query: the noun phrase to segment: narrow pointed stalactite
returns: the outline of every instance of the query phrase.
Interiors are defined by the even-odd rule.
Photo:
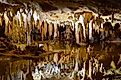
[[[57,38],[59,38],[59,22],[57,25]]]
[[[41,29],[41,41],[45,40],[44,39],[44,21],[42,21],[42,23],[40,27]]]
[[[53,23],[51,21],[49,24],[49,40],[53,39],[52,38],[53,28]]]
[[[57,24],[58,23],[54,22],[54,40],[57,36]]]
[[[38,36],[40,37],[39,40],[40,41],[42,41],[42,35],[41,37],[42,31],[42,26],[41,28],[42,22],[43,21],[39,20],[38,29],[39,32]]]
[[[47,23],[48,25],[47,21],[44,21],[44,32],[43,30],[44,34],[44,38],[46,41],[47,38],[47,34],[46,36],[47,32]]]
[[[89,23],[89,40],[93,40],[92,39],[93,27],[93,21],[92,19]]]

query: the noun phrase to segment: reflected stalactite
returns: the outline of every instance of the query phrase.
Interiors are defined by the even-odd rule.
[[[97,51],[99,47],[101,50],[101,46],[103,45],[99,45],[97,49],[97,46],[95,45],[90,45],[86,47],[79,47],[81,48],[74,47],[70,46],[72,45],[66,44],[66,48],[68,47],[68,51],[65,47],[62,53],[57,53],[51,54],[44,56],[42,60],[40,58],[35,60],[34,59],[30,60],[19,60],[7,62],[8,64],[9,62],[9,65],[7,69],[7,73],[4,73],[4,70],[3,73],[7,76],[2,76],[4,80],[6,79],[3,77],[10,76],[7,78],[10,78],[14,80],[15,78],[19,80],[21,78],[31,79],[30,78],[30,77],[34,80],[38,78],[38,79],[42,79],[51,78],[56,76],[59,78],[65,77],[72,80],[77,79],[79,78],[83,80],[90,79],[92,79],[91,80],[100,78],[101,80],[104,79],[105,79],[106,75],[113,74],[112,70],[113,71],[117,74],[121,73],[119,72],[120,68],[117,68],[116,66],[118,62],[116,61],[120,59],[118,57],[118,55],[110,55],[110,56],[108,55],[109,51],[108,49],[108,52],[105,52],[106,49],[102,49],[103,51],[101,52]],[[50,45],[46,43],[45,43],[47,51],[48,49],[48,45],[50,48]],[[109,47],[107,48],[112,49],[114,48],[110,48],[110,46],[108,43],[107,45],[105,44],[107,46],[103,48]],[[114,57],[116,58],[117,57],[118,59],[116,60],[115,61]],[[112,50],[110,50],[110,54],[111,54]],[[5,64],[6,62],[5,62],[1,64]],[[5,69],[0,68],[3,70]],[[104,78],[102,77],[105,76]],[[110,58],[111,57],[113,58]],[[120,61],[119,62],[120,64]]]

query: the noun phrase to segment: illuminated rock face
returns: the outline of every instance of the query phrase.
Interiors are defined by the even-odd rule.
[[[32,4],[27,3],[29,4],[24,3],[22,4],[26,7],[22,8],[19,8],[15,7],[18,9],[13,10],[14,8],[7,9],[4,13],[5,23],[5,34],[15,42],[18,43],[25,43],[29,45],[35,40],[39,40],[37,41],[43,40],[41,41],[47,40],[56,39],[60,37],[59,34],[59,28],[61,23],[63,23],[64,26],[69,26],[69,28],[67,28],[60,33],[60,35],[62,35],[64,34],[63,38],[65,39],[69,39],[70,35],[68,36],[69,29],[74,39],[76,39],[76,43],[85,42],[90,40],[94,41],[95,37],[95,35],[99,37],[98,41],[99,40],[102,39],[107,38],[108,35],[113,34],[111,31],[111,30],[108,32],[104,30],[103,25],[106,21],[106,17],[110,23],[114,20],[110,17],[112,17],[112,15],[106,16],[100,16],[92,11],[88,9],[89,8],[84,6],[82,7],[78,7],[78,9],[74,10],[67,8],[59,8],[56,10],[51,10],[46,12],[41,8],[43,4],[41,5],[40,6],[38,1],[38,3],[34,2],[30,3]],[[78,23],[81,23],[81,27],[79,27]],[[45,4],[46,3],[48,4],[48,0],[47,2],[45,0]],[[92,21],[91,18],[94,17],[94,18]],[[1,21],[1,26],[2,24],[2,19]],[[112,23],[110,24],[114,25],[114,23]],[[66,34],[67,32],[67,36]],[[1,15],[2,17],[2,14]],[[50,24],[51,23],[53,24]],[[97,34],[99,35],[96,35]],[[35,38],[37,39],[34,39]]]

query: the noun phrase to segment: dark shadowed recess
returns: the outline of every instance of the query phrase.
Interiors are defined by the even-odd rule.
[[[121,6],[120,8],[121,4],[121,0],[8,0],[9,3],[20,4],[18,5],[19,7],[22,6],[23,3],[27,3],[31,5],[31,3],[36,2],[38,3],[43,10],[43,11],[48,12],[46,11],[56,10],[60,8],[64,8],[66,7],[72,10],[75,10],[79,8],[77,7],[81,7],[85,6],[89,8],[91,10],[97,13],[99,13],[103,15],[108,15],[114,13],[121,13]],[[8,9],[11,5],[5,4],[0,4],[0,12],[4,11],[4,8],[6,8],[6,5]],[[16,7],[18,6],[13,6]]]

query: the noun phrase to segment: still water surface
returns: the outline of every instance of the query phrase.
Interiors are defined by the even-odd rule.
[[[59,51],[63,51],[60,53],[50,54],[40,58],[32,59],[27,59],[11,57],[1,56],[0,59],[0,80],[120,80],[121,74],[121,54],[121,44],[119,43],[106,43],[102,42],[97,44],[97,43],[84,46],[80,46],[78,45],[61,42],[54,42],[50,44],[48,43],[44,43],[44,50],[49,51],[54,51],[58,52]]]

